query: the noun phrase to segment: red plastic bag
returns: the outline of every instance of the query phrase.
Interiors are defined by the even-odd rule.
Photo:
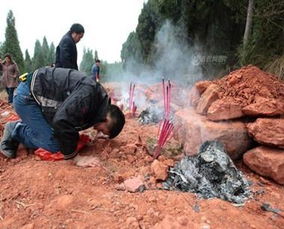
[[[61,152],[53,153],[50,152],[41,148],[39,148],[34,152],[40,159],[48,161],[53,161],[62,160],[64,159],[64,155]],[[82,134],[79,139],[76,150],[78,153],[90,140],[89,136]]]
[[[58,152],[56,153],[52,153],[48,151],[41,148],[37,149],[34,153],[36,155],[42,160],[51,161],[63,160],[64,159],[64,155],[62,153]]]

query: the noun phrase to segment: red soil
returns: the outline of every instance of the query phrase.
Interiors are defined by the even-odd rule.
[[[243,106],[253,103],[256,97],[273,98],[282,101],[284,100],[284,83],[280,81],[277,77],[261,70],[254,66],[247,66],[232,72],[228,75],[218,80],[213,81],[213,83],[217,84],[221,89],[219,94],[220,98],[233,98],[237,102]]]
[[[243,206],[234,206],[230,203],[217,199],[205,200],[197,198],[195,194],[160,190],[154,185],[150,167],[152,160],[143,147],[149,137],[156,138],[157,126],[141,126],[135,119],[128,119],[123,133],[117,139],[109,141],[101,140],[83,150],[82,155],[95,155],[99,160],[101,165],[89,168],[76,167],[72,161],[47,162],[39,160],[35,155],[26,153],[24,149],[19,150],[19,157],[11,160],[0,158],[0,228],[14,229],[23,228],[120,228],[255,228],[283,228],[284,222],[283,216],[261,210],[260,206],[264,202],[269,202],[273,208],[283,208],[284,188],[249,171],[243,164],[237,165],[253,183],[252,190],[258,192]],[[145,179],[149,189],[141,193],[132,193],[116,190],[116,186],[124,180],[141,174]],[[165,160],[164,156],[158,160]],[[138,139],[139,135],[142,141]]]

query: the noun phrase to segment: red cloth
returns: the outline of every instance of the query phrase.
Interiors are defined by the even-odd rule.
[[[62,160],[64,159],[64,155],[60,152],[54,153],[52,153],[44,149],[40,148],[34,152],[35,154],[36,155],[40,157],[40,159],[48,161],[53,161]],[[90,140],[89,136],[82,134],[79,139],[76,150],[78,153]]]

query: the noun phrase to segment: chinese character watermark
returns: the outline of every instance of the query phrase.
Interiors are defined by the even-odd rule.
[[[226,61],[228,57],[224,55],[203,55],[205,56],[199,55],[195,55],[193,58],[192,62],[194,65],[198,65],[206,63],[219,64],[224,64]]]

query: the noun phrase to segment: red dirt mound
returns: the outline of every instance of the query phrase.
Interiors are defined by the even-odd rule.
[[[258,68],[254,66],[247,66],[232,72],[228,75],[218,80],[212,81],[220,87],[219,96],[221,99],[231,97],[243,107],[252,103],[257,97],[272,98],[277,99],[284,100],[284,84],[275,76],[263,71]]]

